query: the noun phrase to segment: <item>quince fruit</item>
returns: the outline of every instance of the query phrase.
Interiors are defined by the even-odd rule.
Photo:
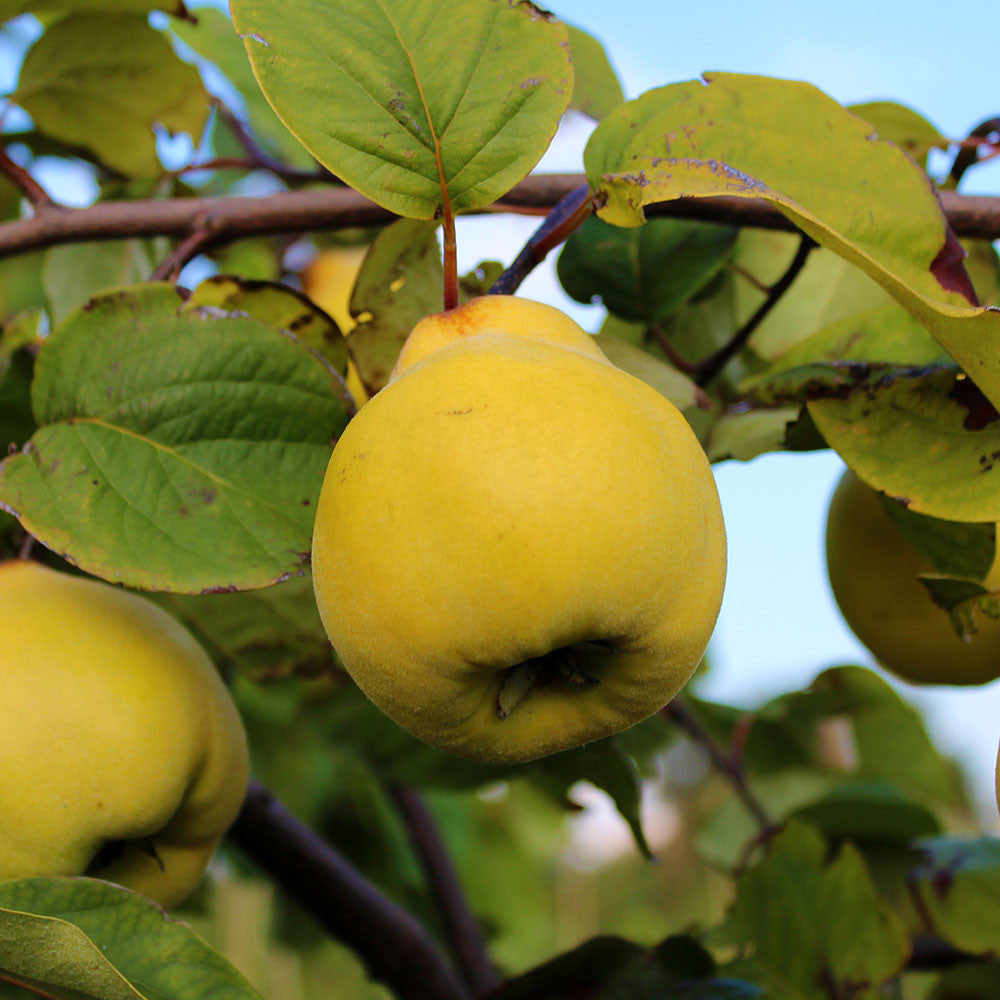
[[[935,605],[917,576],[935,571],[928,559],[908,543],[883,507],[879,493],[862,482],[854,473],[847,470],[839,482],[830,503],[826,535],[827,566],[832,591],[846,623],[883,666],[898,677],[911,682],[958,685],[981,684],[1000,676],[1000,620],[980,619],[977,634],[967,643],[954,631],[947,612]],[[990,589],[1000,589],[1000,562],[995,560],[983,584]]]
[[[356,324],[349,307],[355,281],[368,248],[364,246],[342,246],[322,251],[302,273],[303,290],[307,296],[331,316],[345,336]],[[346,379],[347,387],[359,407],[367,401],[368,395],[354,360],[349,358]]]
[[[210,660],[188,632],[160,608],[145,599],[97,581],[61,573],[26,560],[0,563],[0,620],[4,621],[0,697],[5,719],[0,731],[0,878],[87,874],[124,885],[171,907],[195,888],[215,847],[241,806],[248,782],[248,749],[239,715]]]
[[[389,383],[352,419],[333,452],[318,505],[313,544],[313,569],[318,606],[332,643],[360,687],[388,716],[426,742],[466,758],[500,762],[526,761],[613,734],[661,709],[687,681],[703,655],[719,610],[725,577],[725,534],[716,486],[705,454],[680,412],[662,394],[612,365],[587,333],[553,307],[506,296],[487,296],[418,322],[404,346]]]

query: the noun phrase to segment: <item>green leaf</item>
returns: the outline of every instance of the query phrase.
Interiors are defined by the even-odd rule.
[[[906,151],[919,164],[925,168],[929,152],[935,148],[947,151],[950,141],[932,123],[914,109],[899,103],[884,101],[856,104],[848,106],[849,111],[874,126],[880,139],[891,141]]]
[[[714,73],[703,80],[673,85],[650,92],[614,111],[594,131],[584,157],[589,180],[607,201],[600,215],[616,225],[639,225],[645,205],[678,197],[728,196],[769,201],[811,237],[866,272],[925,325],[995,405],[1000,403],[1000,313],[970,307],[971,285],[961,263],[963,251],[949,228],[926,175],[895,145],[873,138],[869,126],[809,85],[754,76]]]
[[[941,825],[936,815],[925,806],[908,798],[891,785],[884,782],[849,780],[833,789],[814,802],[796,811],[795,815],[815,825],[830,839],[905,844],[918,837],[931,836],[941,832]]]
[[[1000,618],[1000,594],[990,590],[975,580],[923,574],[918,578],[926,588],[933,602],[948,612],[952,626],[958,636],[968,643],[979,632],[978,624],[982,616],[994,619]]]
[[[777,358],[767,373],[781,372],[818,362],[859,362],[889,364],[913,367],[952,363],[948,355],[917,320],[895,303],[890,302],[847,317],[821,329],[795,344]],[[752,379],[747,387],[752,390]]]
[[[962,394],[964,376],[946,370],[924,374],[915,371],[912,377],[886,377],[852,392],[850,386],[841,398],[816,399],[808,403],[809,411],[824,439],[867,484],[906,504],[913,511],[952,521],[984,522],[1000,520],[1000,424],[994,418],[980,429],[968,429],[977,416]]]
[[[818,900],[820,920],[830,972],[834,980],[845,985],[848,992],[874,987],[899,974],[910,954],[909,936],[899,920],[878,895],[863,857],[854,845],[847,843],[842,845],[836,858],[825,870]]]
[[[989,962],[973,961],[952,966],[943,973],[927,995],[926,1000],[992,1000],[1000,994],[1000,962]]]
[[[661,322],[704,287],[726,264],[738,232],[735,228],[663,218],[651,220],[641,228],[621,229],[592,216],[567,240],[557,262],[557,272],[561,283],[571,297],[586,304],[599,300],[613,314],[627,321],[649,324]]]
[[[135,239],[120,241],[108,241],[67,244],[54,247],[45,252],[42,265],[42,279],[52,324],[56,327],[72,311],[83,304],[93,295],[111,287],[137,283],[148,279],[155,266],[149,243]]]
[[[929,919],[931,929],[955,947],[974,954],[997,954],[1000,948],[1000,841],[994,838],[941,837],[921,841],[918,846],[924,853],[925,861],[911,876],[912,891],[918,896],[922,913]]]
[[[715,978],[715,961],[698,941],[686,935],[673,935],[657,945],[649,955],[635,958],[597,993],[597,1000],[757,1000],[765,995],[760,987],[743,981]]]
[[[19,343],[16,327],[7,326],[0,338],[0,449],[7,453],[12,446],[20,447],[29,439],[36,426],[31,407],[30,391],[34,370],[34,358],[25,343]]]
[[[102,1000],[183,1000],[210,995],[218,1000],[259,1000],[259,996],[230,963],[200,940],[186,925],[171,920],[160,908],[132,892],[94,879],[34,878],[0,883],[0,972],[2,976],[35,992],[62,1000],[81,1000],[82,996]]]
[[[194,596],[175,594],[160,595],[157,600],[185,623],[214,654],[215,663],[231,665],[257,679],[269,681],[293,674],[309,676],[331,672],[335,667],[334,656],[315,604],[311,574],[305,573],[275,585],[242,593],[200,595]]]
[[[739,878],[736,899],[723,925],[711,935],[712,943],[736,947],[749,956],[730,964],[729,970],[766,986],[783,998],[819,998],[830,995],[821,984],[825,978],[843,995],[880,985],[900,972],[909,952],[907,934],[876,892],[861,855],[850,845],[844,845],[829,866],[826,862],[827,844],[813,826],[794,820],[773,840],[766,858]]]
[[[595,120],[600,120],[617,107],[625,100],[621,85],[602,45],[596,38],[572,24],[566,24],[574,73],[573,92],[569,107]]]
[[[943,804],[953,809],[962,805],[963,797],[954,766],[944,759],[930,738],[918,713],[875,671],[859,667],[838,667],[821,672],[806,691],[781,696],[762,709],[748,740],[747,753],[763,764],[764,754],[774,768],[792,752],[786,743],[775,741],[776,733],[764,723],[772,719],[798,747],[806,749],[809,760],[818,760],[853,778],[886,783],[900,790],[909,799],[932,806]],[[830,760],[823,741],[832,731],[837,743],[847,743],[848,762]]]
[[[635,763],[615,736],[591,744],[547,757],[531,764],[527,770],[539,784],[562,798],[575,781],[585,780],[608,793],[621,815],[628,824],[640,852],[648,859],[652,854],[642,828],[640,811],[641,799],[641,787],[640,776]]]
[[[373,768],[385,782],[421,788],[459,789],[476,788],[488,782],[499,780],[517,772],[517,768],[478,763],[454,757],[423,743],[395,724],[369,701],[353,684],[347,684],[336,693],[323,708],[323,727],[328,741],[353,750]]]
[[[0,24],[27,12],[48,19],[52,17],[80,11],[133,12],[146,14],[154,10],[160,10],[179,18],[190,16],[181,0],[0,0]]]
[[[649,384],[681,410],[696,406],[706,409],[712,407],[709,398],[691,378],[645,351],[614,335],[598,333],[594,339],[602,351],[615,366]]]
[[[751,723],[742,735],[744,765],[750,787],[775,822],[816,809],[818,822],[830,825],[830,835],[855,837],[869,846],[878,835],[903,837],[907,830],[931,829],[940,814],[955,816],[967,812],[956,767],[940,755],[917,713],[877,672],[859,667],[840,667],[822,672],[807,689],[782,695],[754,711],[749,721],[745,712],[696,699],[699,718],[722,746],[734,739],[734,726]],[[729,795],[700,826],[697,836],[697,850],[711,862],[729,868],[745,857],[746,847],[760,831],[741,802]]]
[[[72,13],[51,25],[27,52],[13,100],[31,115],[38,130],[52,138],[88,149],[101,163],[125,175],[153,176],[163,171],[156,154],[154,125],[160,125],[172,132],[189,132],[196,141],[208,117],[208,100],[196,69],[177,58],[168,40],[149,25],[145,14],[100,11]]]
[[[754,409],[741,413],[723,414],[713,425],[704,447],[711,463],[727,460],[748,461],[763,453],[782,449],[797,450],[808,450],[824,448],[827,444],[821,439],[810,441],[808,449],[793,437],[802,422],[799,406],[784,406],[770,409]]]
[[[249,318],[197,307],[185,308],[172,286],[153,284],[113,291],[92,300],[51,335],[38,356],[32,404],[40,427],[24,450],[0,464],[0,500],[37,539],[96,576],[143,589],[190,592],[255,588],[297,573],[308,556],[315,504],[333,441],[348,421],[337,378],[323,361],[290,336]]]
[[[350,304],[350,313],[358,319],[358,325],[348,334],[348,347],[366,387],[372,394],[386,384],[404,341],[418,321],[428,315],[441,311],[443,275],[440,250],[437,240],[437,223],[401,220],[386,228],[373,242],[358,274]]]
[[[231,275],[218,275],[207,278],[191,294],[188,304],[198,306],[214,306],[229,312],[240,312],[262,322],[293,334],[299,340],[322,356],[343,378],[347,374],[347,348],[345,339],[333,318],[303,294],[277,282],[247,279]]]
[[[212,7],[197,7],[196,20],[172,21],[169,26],[172,33],[204,59],[215,64],[236,88],[245,101],[250,127],[256,139],[268,150],[290,165],[306,169],[316,164],[313,158],[289,131],[274,112],[258,87],[244,46],[227,14],[222,10]]]
[[[907,542],[927,557],[934,568],[939,574],[983,580],[995,562],[996,545],[996,522],[966,523],[943,520],[918,513],[905,505],[881,495],[881,503],[888,516]]]
[[[46,303],[41,277],[44,252],[34,252],[15,255],[0,259],[0,319],[6,321],[20,312],[45,308]]]
[[[234,0],[231,9],[261,89],[285,124],[322,164],[357,190],[399,216],[421,219],[438,218],[446,195],[454,212],[480,207],[496,200],[527,174],[545,150],[570,99],[573,77],[565,26],[532,4],[457,0],[442,6],[437,0],[346,0],[334,7],[323,0]]]
[[[767,360],[778,359],[800,342],[835,324],[892,302],[890,296],[864,272],[830,250],[818,246],[810,252],[803,267],[790,287],[754,331],[751,342],[754,353]],[[765,230],[742,229],[733,252],[732,266],[736,273],[734,326],[741,326],[765,301],[767,291],[787,270],[800,246],[801,235]]]
[[[572,997],[574,991],[592,988],[606,982],[632,962],[644,956],[645,950],[639,945],[620,937],[605,935],[593,938],[533,969],[503,983],[493,995],[494,1000],[553,1000]]]

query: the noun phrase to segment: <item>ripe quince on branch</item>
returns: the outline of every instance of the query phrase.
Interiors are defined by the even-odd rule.
[[[705,453],[679,410],[654,389],[611,364],[586,332],[555,308],[514,297],[489,295],[418,323],[403,348],[390,381],[353,419],[335,447],[319,501],[314,535],[313,568],[318,605],[332,643],[362,690],[387,714],[422,740],[463,757],[500,762],[526,761],[613,734],[662,708],[687,681],[703,655],[719,610],[725,575],[725,536],[717,490]]]
[[[94,580],[61,573],[29,561],[0,563],[0,618],[4,622],[0,699],[5,715],[0,731],[0,878],[87,874],[127,886],[169,907],[179,902],[195,888],[218,842],[239,811],[249,781],[246,738],[237,710],[210,660],[188,632],[159,607],[141,597]]]
[[[830,502],[826,538],[828,572],[833,594],[848,626],[884,667],[897,676],[910,682],[959,685],[982,684],[1000,676],[1000,621],[984,617],[977,623],[978,631],[967,643],[955,632],[947,612],[935,605],[918,575],[935,572],[932,563],[908,542],[884,509],[878,493],[848,470],[841,479]],[[995,560],[983,583],[988,590],[1000,589],[1000,561]]]

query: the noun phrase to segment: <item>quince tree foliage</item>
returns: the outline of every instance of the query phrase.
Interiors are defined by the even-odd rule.
[[[150,0],[3,0],[0,13],[22,56],[0,151],[0,494],[2,554],[139,592],[191,632],[225,680],[246,727],[254,781],[197,892],[169,913],[94,868],[0,872],[0,994],[58,997],[527,998],[995,998],[1000,990],[1000,844],[981,830],[957,766],[938,751],[901,686],[865,666],[833,666],[751,711],[700,697],[695,669],[714,621],[725,563],[709,465],[780,451],[835,450],[879,521],[863,538],[830,514],[838,577],[864,576],[864,639],[874,650],[955,642],[955,655],[919,668],[921,681],[968,684],[961,650],[976,648],[975,683],[998,678],[995,524],[1000,520],[1000,261],[1000,207],[957,193],[963,174],[998,143],[994,121],[957,145],[914,110],[888,102],[845,108],[808,83],[719,72],[626,99],[599,39],[523,0],[232,0],[230,10]],[[29,854],[35,833],[25,802],[43,801],[74,732],[55,724],[45,690],[17,702],[31,781],[1,759],[0,841]],[[509,295],[555,249],[567,298],[604,307],[599,329],[585,331],[530,304],[526,329],[509,330]],[[603,865],[574,862],[566,835],[590,784],[608,793],[632,839],[628,851]],[[499,228],[508,212],[538,215],[539,228],[517,256],[459,272],[457,252],[474,214]],[[567,115],[589,116],[594,126],[576,176],[540,174],[535,167]],[[683,442],[679,471],[658,443],[632,448],[667,408]],[[54,162],[91,192],[88,208],[67,208],[58,175],[38,169]],[[602,722],[567,737],[571,712],[541,715],[562,702],[593,705]],[[459,476],[434,445],[439,416],[465,449]],[[326,498],[368,461],[366,491],[342,510]],[[316,509],[338,511],[311,580]],[[533,456],[524,482],[499,463],[496,446]],[[423,385],[447,386],[445,409],[420,411]],[[57,699],[92,679],[82,654]],[[932,149],[954,156],[947,178],[927,173]],[[911,566],[905,586],[879,576],[888,560]],[[157,775],[189,774],[197,764],[155,760]],[[517,752],[484,750],[517,726]],[[539,605],[557,622],[535,648]],[[493,424],[461,422],[486,399]],[[905,653],[884,658],[902,678],[914,667]],[[106,760],[93,769],[112,785],[122,769]],[[88,641],[46,626],[69,651]],[[377,466],[369,442],[401,457]],[[74,775],[97,746],[80,744]]]

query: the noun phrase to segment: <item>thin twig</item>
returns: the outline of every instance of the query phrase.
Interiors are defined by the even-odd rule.
[[[708,384],[740,350],[789,288],[804,266],[811,250],[818,246],[810,236],[802,235],[798,250],[785,272],[769,289],[766,299],[724,346],[708,358],[699,362],[696,381],[701,388]]]
[[[39,213],[34,217],[0,224],[0,257],[64,243],[161,235],[186,236],[199,217],[213,219],[220,244],[253,236],[340,229],[354,226],[379,225],[397,217],[349,188],[332,186],[318,189],[288,191],[264,197],[233,196],[100,202],[88,208]],[[686,198],[645,208],[647,216],[666,216],[785,231],[797,231],[794,224],[765,201],[718,196],[714,198]],[[540,174],[525,179],[495,204],[484,207],[482,214],[547,212],[585,179],[579,174]],[[939,196],[953,230],[960,237],[1000,239],[1000,197],[961,195],[952,191],[940,191]]]
[[[984,121],[971,130],[968,139],[961,143],[949,173],[948,182],[957,187],[967,169],[986,159],[992,156],[980,157],[980,150],[983,145],[996,145],[985,141],[990,135],[1000,132],[1000,118],[995,117]],[[996,153],[995,147],[991,155]]]
[[[664,329],[658,323],[651,323],[647,328],[647,332],[663,352],[674,367],[688,375],[695,375],[699,370],[699,364],[687,361],[677,350],[670,340]]]
[[[257,168],[266,170],[286,179],[296,179],[310,181],[326,181],[341,184],[338,178],[319,163],[313,171],[304,171],[293,168],[272,156],[260,146],[245,124],[227,105],[217,100],[215,104],[216,111],[233,133]]]
[[[167,257],[159,264],[150,277],[150,281],[168,281],[175,282],[184,266],[197,255],[211,246],[217,235],[210,226],[205,226],[194,231],[178,243]]]
[[[661,715],[679,727],[706,752],[713,766],[731,782],[736,793],[761,828],[761,833],[768,837],[777,829],[777,825],[749,787],[742,766],[721,748],[688,707],[682,696],[677,696],[661,710]]]
[[[584,183],[566,194],[553,208],[507,269],[502,273],[489,290],[489,294],[513,294],[524,280],[538,264],[542,262],[551,250],[566,240],[595,210],[589,184]]]
[[[4,148],[0,147],[0,172],[10,180],[21,192],[37,212],[59,208],[50,196],[28,171],[13,160]]]
[[[319,182],[332,179],[332,175],[324,171],[309,171],[287,166],[278,162],[265,164],[251,158],[227,157],[218,157],[202,162],[195,162],[171,172],[174,177],[196,172],[213,171],[228,169],[257,170],[264,169],[286,180],[309,182]]]
[[[414,789],[394,785],[391,790],[393,799],[406,827],[441,916],[454,958],[467,983],[478,996],[498,986],[500,979],[489,957],[480,927],[469,908],[450,857],[437,829],[434,819],[422,798]]]
[[[389,986],[401,1000],[470,1000],[470,995],[422,925],[412,915],[381,894],[333,848],[293,816],[266,788],[252,782],[242,810],[227,836],[329,933],[355,950],[373,978]]]

